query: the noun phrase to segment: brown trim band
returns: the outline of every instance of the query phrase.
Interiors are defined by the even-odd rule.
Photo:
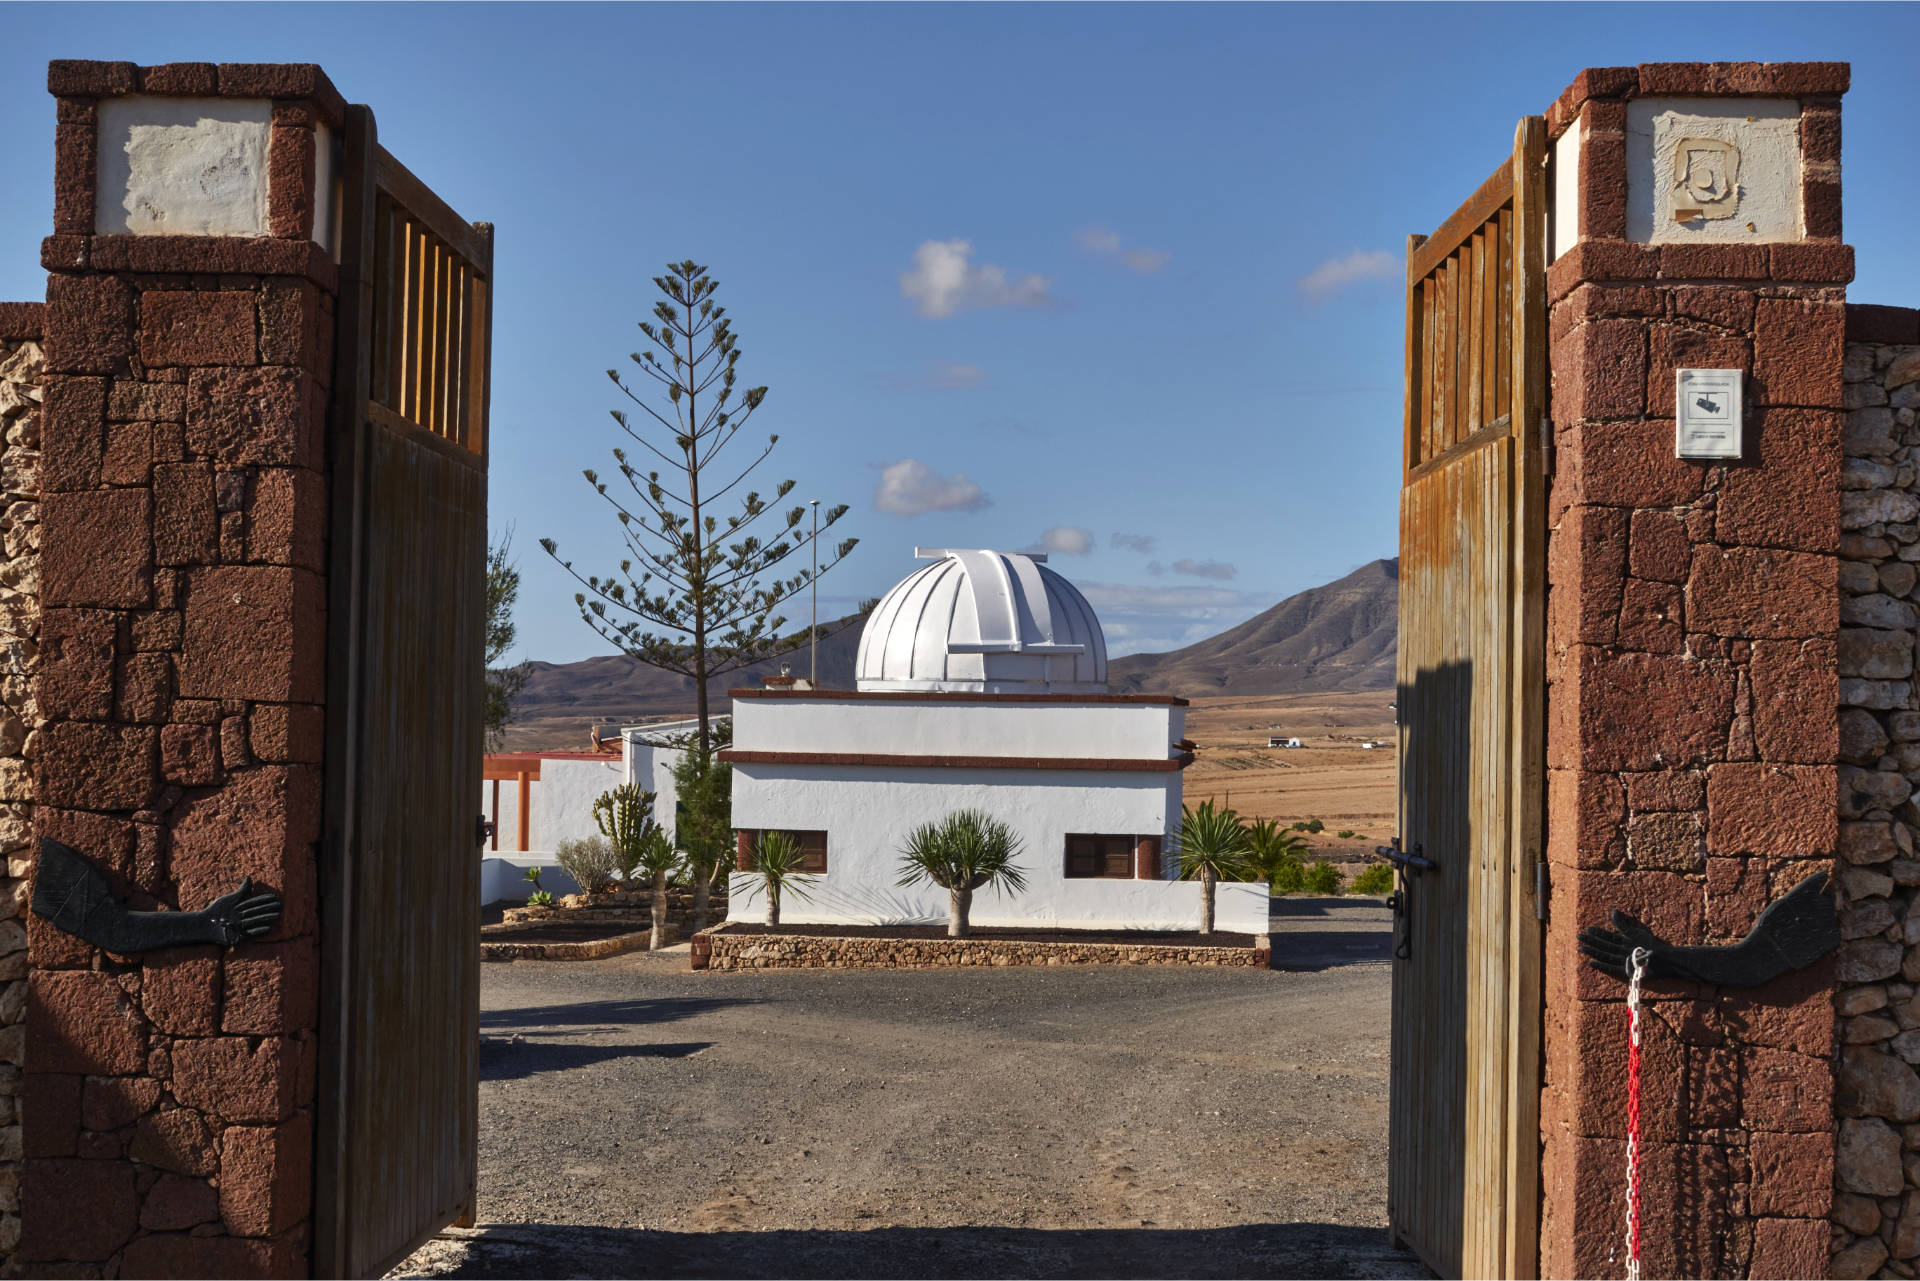
[[[801,690],[761,689],[728,689],[727,696],[732,699],[784,699],[830,701],[877,701],[951,703],[989,703],[1189,706],[1188,700],[1170,695],[1140,694],[1074,694],[1056,693],[1034,694],[1004,694],[960,691],[868,691],[815,689]]]
[[[717,753],[720,760],[735,764],[760,764],[861,766],[904,768],[1043,770],[1110,772],[1178,772],[1194,760],[1190,752],[1166,759],[919,755],[882,753],[838,753],[746,750],[729,748]]]

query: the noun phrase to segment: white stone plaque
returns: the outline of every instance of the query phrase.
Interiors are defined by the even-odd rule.
[[[1737,458],[1742,454],[1743,375],[1740,370],[1690,369],[1676,369],[1676,457],[1683,459],[1714,459]]]

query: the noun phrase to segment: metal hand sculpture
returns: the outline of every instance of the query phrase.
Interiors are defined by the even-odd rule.
[[[62,930],[110,952],[124,955],[173,946],[210,943],[229,948],[270,931],[282,915],[282,899],[272,892],[255,892],[248,877],[236,889],[197,911],[135,911],[117,900],[105,875],[77,851],[57,841],[43,837],[32,905],[33,912]]]
[[[1635,948],[1644,948],[1650,953],[1645,978],[1681,978],[1719,986],[1758,987],[1782,975],[1803,968],[1838,948],[1842,941],[1833,905],[1826,895],[1827,873],[1821,872],[1806,877],[1793,890],[1764,909],[1745,938],[1736,944],[1723,946],[1679,946],[1664,941],[1631,916],[1615,910],[1610,914],[1613,930],[1593,926],[1581,932],[1578,945],[1593,968],[1625,982],[1628,962]]]

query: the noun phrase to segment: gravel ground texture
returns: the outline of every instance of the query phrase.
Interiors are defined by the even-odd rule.
[[[391,1275],[494,1277],[1422,1277],[1418,1263],[1387,1246],[1385,1222],[1389,924],[1379,900],[1291,900],[1275,905],[1276,970],[1090,967],[691,973],[684,947],[582,963],[517,962],[483,967],[479,1227],[441,1233]]]

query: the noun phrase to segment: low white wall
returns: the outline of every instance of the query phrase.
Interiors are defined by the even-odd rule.
[[[736,699],[734,706],[734,747],[741,750],[1139,759],[1165,759],[1174,753],[1171,744],[1184,736],[1184,708],[1155,704],[989,703],[844,699],[822,698]]]
[[[535,888],[525,877],[526,868],[537,866],[542,870],[540,888],[551,892],[557,900],[562,895],[579,892],[579,887],[568,874],[561,870],[551,854],[515,854],[504,856],[489,855],[482,858],[481,905],[505,901],[520,903],[525,901]]]
[[[741,765],[734,769],[733,818],[737,828],[828,831],[828,874],[807,879],[808,899],[783,899],[781,919],[797,923],[886,924],[945,920],[948,895],[936,887],[900,888],[900,850],[913,827],[961,808],[978,808],[1011,824],[1024,843],[1020,863],[1029,887],[1016,898],[983,889],[975,895],[971,920],[981,925],[1190,930],[1199,924],[1199,886],[1193,883],[1066,878],[1064,840],[1071,832],[1165,836],[1177,828],[1181,796],[1179,773],[1101,773],[1046,770],[881,770],[870,767]],[[1219,886],[1216,927],[1233,932],[1267,932],[1267,887],[1263,882]],[[751,874],[735,874],[728,919],[761,920],[765,906]]]

